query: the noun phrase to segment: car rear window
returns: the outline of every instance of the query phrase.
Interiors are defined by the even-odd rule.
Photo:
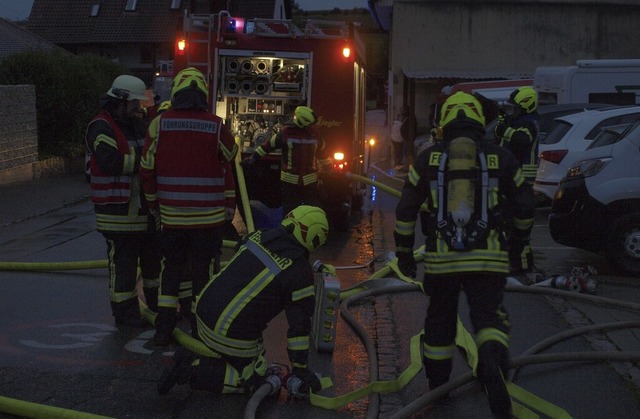
[[[555,144],[559,142],[571,128],[572,128],[573,124],[560,120],[556,120],[556,125],[541,141],[541,143],[546,144]]]
[[[639,119],[640,113],[630,113],[628,114],[620,115],[606,119],[597,124],[584,138],[588,140],[592,140],[598,136],[602,131],[606,127],[628,123],[632,123]]]

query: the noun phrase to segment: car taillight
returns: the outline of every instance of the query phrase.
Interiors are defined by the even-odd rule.
[[[558,164],[561,162],[568,152],[568,150],[551,150],[547,151],[543,151],[541,154],[540,152],[539,158],[548,161],[552,163]]]

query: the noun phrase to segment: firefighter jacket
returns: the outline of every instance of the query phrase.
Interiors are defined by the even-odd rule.
[[[216,227],[222,225],[225,219],[225,207],[230,193],[227,189],[234,189],[232,177],[227,174],[228,163],[233,160],[237,151],[237,146],[232,135],[223,124],[220,118],[204,110],[178,110],[170,109],[161,114],[150,126],[141,164],[141,177],[145,198],[152,208],[159,208],[162,226],[173,228],[201,228]]]
[[[287,334],[287,350],[293,368],[307,368],[311,320],[315,304],[314,275],[308,260],[308,253],[286,229],[282,226],[273,229],[256,231],[243,238],[236,253],[226,266],[205,285],[196,302],[196,313],[199,335],[203,342],[215,352],[229,357],[252,358],[263,353],[262,333],[272,319],[284,310],[289,326]]]
[[[325,157],[324,142],[317,128],[313,126],[301,129],[292,123],[286,123],[281,131],[271,137],[270,141],[257,148],[253,154],[253,158],[260,158],[275,149],[282,150],[281,181],[295,185],[307,185],[318,181],[318,166],[326,165],[330,161]]]
[[[140,232],[147,231],[147,209],[141,194],[140,184],[138,173],[139,161],[137,157],[141,154],[145,130],[143,122],[137,118],[130,118],[124,123],[118,123],[106,110],[102,110],[88,125],[85,141],[90,158],[91,184],[91,198],[95,208],[98,231],[103,233],[134,232]]]
[[[396,209],[396,225],[394,233],[397,251],[413,251],[415,236],[416,215],[420,212],[422,231],[426,238],[424,264],[425,275],[439,275],[463,272],[488,272],[508,274],[509,264],[505,234],[510,227],[514,236],[523,236],[533,223],[535,204],[531,185],[526,182],[517,161],[511,153],[497,145],[476,143],[477,149],[474,168],[476,174],[469,178],[473,185],[471,189],[474,210],[467,224],[460,231],[447,208],[450,181],[464,177],[464,172],[446,171],[446,164],[441,164],[442,160],[447,158],[448,141],[439,141],[419,154],[415,162],[415,166],[411,166],[403,187],[402,194]],[[462,232],[462,246],[457,246],[458,232]]]
[[[499,119],[499,122],[495,129],[496,134],[501,146],[506,148],[513,153],[516,159],[520,162],[524,178],[532,184],[536,177],[538,164],[539,160],[538,155],[538,128],[537,119],[534,115],[528,114],[509,122],[503,118]]]

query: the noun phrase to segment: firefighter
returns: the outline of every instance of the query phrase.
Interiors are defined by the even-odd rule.
[[[138,266],[140,266],[145,298],[152,309],[156,306],[160,271],[159,233],[155,221],[149,214],[140,186],[139,167],[146,127],[140,116],[140,101],[145,99],[145,83],[138,78],[128,75],[116,77],[106,95],[100,99],[100,112],[88,125],[85,141],[90,160],[91,194],[96,213],[97,229],[106,239],[110,282],[109,287],[111,306],[116,324],[142,327],[147,324],[140,316],[136,287]]]
[[[290,212],[277,228],[258,230],[245,236],[238,244],[238,250],[229,263],[205,285],[196,303],[196,312],[199,335],[205,345],[215,353],[215,357],[200,356],[197,362],[195,354],[183,348],[175,352],[172,365],[166,369],[158,384],[158,394],[165,394],[176,384],[190,384],[191,388],[218,393],[250,393],[258,388],[267,371],[262,334],[271,320],[284,310],[289,326],[287,334],[287,350],[292,369],[291,373],[303,381],[302,393],[321,390],[320,380],[308,367],[308,356],[312,314],[315,306],[314,275],[309,260],[309,254],[324,244],[328,234],[328,223],[324,211],[317,207],[302,205]]]
[[[314,111],[306,106],[299,106],[295,108],[292,120],[286,122],[281,131],[271,136],[270,141],[258,147],[250,156],[243,160],[243,166],[247,167],[276,148],[282,150],[281,175],[280,174],[282,197],[282,214],[287,214],[301,204],[319,206],[318,191],[318,169],[330,163],[324,152],[324,141],[315,125],[316,119]]]
[[[465,291],[478,349],[477,377],[486,389],[491,409],[497,417],[509,417],[511,402],[504,382],[507,373],[510,322],[502,303],[508,267],[508,257],[503,230],[505,224],[503,207],[506,200],[514,202],[512,214],[517,236],[524,242],[533,221],[534,201],[531,185],[525,181],[517,159],[503,148],[483,141],[485,121],[480,103],[471,95],[459,91],[447,99],[443,105],[439,122],[444,138],[423,151],[409,171],[396,211],[396,224],[394,235],[399,268],[405,276],[416,277],[416,264],[413,254],[416,220],[419,210],[422,233],[426,236],[424,259],[424,291],[430,297],[424,325],[423,361],[430,390],[442,385],[449,380],[455,348],[456,322],[460,289]],[[420,211],[424,202],[429,210]]]
[[[213,274],[216,258],[221,250],[221,230],[226,218],[234,216],[227,205],[225,190],[229,180],[224,170],[234,158],[237,151],[237,146],[231,133],[223,124],[221,119],[208,111],[208,86],[202,73],[194,68],[188,68],[175,75],[171,92],[171,108],[160,115],[158,122],[150,127],[141,166],[141,175],[144,192],[152,213],[159,217],[162,227],[160,242],[163,266],[154,339],[155,345],[164,346],[169,344],[173,330],[177,323],[177,308],[181,281],[189,263],[194,298]],[[192,332],[196,329],[192,320]],[[188,309],[181,314],[189,315]]]
[[[501,109],[498,118],[498,123],[495,128],[496,139],[500,141],[500,145],[511,151],[520,163],[525,180],[532,185],[535,181],[538,164],[538,115],[537,111],[538,99],[537,92],[531,87],[525,86],[517,89],[512,92],[506,106]],[[530,243],[526,243],[521,253],[516,253],[518,246],[512,246],[510,253],[510,259],[511,273],[516,274],[535,271],[532,251]]]

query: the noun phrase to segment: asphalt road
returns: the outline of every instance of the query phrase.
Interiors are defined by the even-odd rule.
[[[161,350],[149,343],[153,330],[116,328],[111,317],[107,294],[106,268],[67,271],[0,271],[0,397],[0,413],[20,405],[20,401],[109,417],[132,418],[243,417],[248,398],[241,395],[215,396],[178,386],[163,398],[156,394],[156,382],[175,347]],[[24,185],[19,189],[0,188],[1,217],[0,246],[3,261],[32,262],[54,262],[105,259],[105,242],[94,229],[93,212],[82,183],[73,177],[54,182]],[[520,368],[514,383],[562,408],[575,418],[623,417],[640,419],[640,373],[633,362],[559,362]],[[353,217],[350,231],[332,235],[327,245],[311,257],[346,269],[338,270],[343,290],[362,282],[382,267],[385,254],[393,248],[392,240],[394,199],[377,189],[370,191],[367,208]],[[394,380],[410,363],[409,339],[421,329],[427,300],[417,291],[372,296],[349,307],[361,329],[375,344],[379,380]],[[511,354],[515,358],[534,345],[558,333],[588,324],[638,320],[639,312],[612,308],[602,304],[514,292],[508,293],[505,302],[513,323]],[[337,418],[366,417],[371,404],[378,405],[377,417],[391,417],[424,395],[427,387],[421,371],[400,391],[381,395],[379,400],[364,397],[337,410],[328,410],[286,397],[286,392],[260,403],[257,418]],[[553,244],[545,228],[545,209],[539,210],[533,241],[539,266],[548,272],[562,273],[574,266],[593,264],[599,271],[597,296],[638,303],[640,290],[637,279],[615,275],[598,256]],[[371,371],[370,360],[358,333],[339,316],[336,328],[336,341],[334,353],[311,353],[311,364],[316,371],[332,378],[335,386],[321,393],[327,397],[341,396],[368,384]],[[637,350],[640,336],[638,329],[623,329],[610,332],[581,335],[558,343],[544,352],[555,353],[596,350],[614,353]],[[455,389],[449,402],[439,406],[429,406],[416,410],[415,417],[481,418],[490,416],[482,390],[473,382]],[[280,316],[270,324],[266,334],[267,359],[287,363],[284,348],[286,321]],[[462,355],[456,358],[453,379],[469,372]],[[375,178],[399,189],[399,180],[378,173]],[[467,325],[465,302],[461,296],[461,320]],[[375,258],[372,269],[355,268]],[[13,213],[20,214],[19,222],[4,221]],[[51,412],[44,409],[39,416],[50,417]],[[41,195],[41,202],[33,201],[33,195]]]

